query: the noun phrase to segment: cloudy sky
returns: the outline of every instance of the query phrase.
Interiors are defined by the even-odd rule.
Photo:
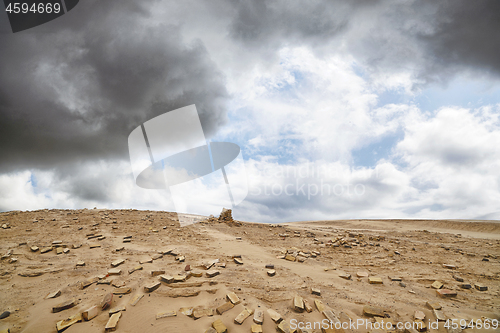
[[[500,219],[500,1],[332,1],[232,1],[228,0],[186,1],[84,0],[64,16],[43,25],[13,35],[4,11],[0,18],[0,211],[50,208],[125,208],[175,210],[169,191],[141,189],[134,184],[127,143],[128,134],[141,123],[168,111],[195,103],[206,136],[209,140],[233,142],[241,146],[249,188],[247,199],[235,209],[235,215],[243,220],[268,222],[349,218],[433,218]]]

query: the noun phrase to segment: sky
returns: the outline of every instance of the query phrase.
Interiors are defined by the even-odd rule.
[[[245,221],[270,222],[333,219],[383,218],[430,219],[500,219],[500,2],[495,0],[391,1],[284,0],[256,1],[182,1],[84,0],[65,15],[37,27],[12,34],[5,11],[0,17],[0,211],[60,208],[128,208],[176,211],[169,190],[146,190],[135,185],[128,149],[128,135],[139,125],[166,112],[195,103],[206,139],[212,142],[232,142],[240,146],[245,165],[237,176],[248,181],[248,196],[234,210],[234,217]],[[196,207],[201,191],[189,198]]]

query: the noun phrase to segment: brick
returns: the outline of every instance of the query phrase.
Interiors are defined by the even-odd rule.
[[[227,328],[226,327],[223,323],[221,319],[218,319],[212,323],[212,327],[215,329],[217,333],[225,333],[227,332]]]
[[[155,271],[151,271],[151,276],[154,276],[152,277],[160,275],[165,274],[165,270],[153,270]]]
[[[292,330],[288,322],[283,320],[284,321],[281,321],[277,327],[277,330],[282,333],[292,333],[296,330]]]
[[[100,248],[101,246],[101,245],[97,243],[94,243],[89,245],[90,249],[96,248]]]
[[[257,324],[252,324],[251,327],[251,332],[254,333],[263,333],[262,326]]]
[[[369,277],[369,283],[372,284],[383,284],[382,278],[378,277]]]
[[[112,267],[116,267],[124,263],[126,261],[123,259],[120,259],[113,261],[111,264]]]
[[[53,248],[51,247],[45,247],[47,248],[42,248],[40,251],[40,253],[43,253],[41,254],[46,253],[52,251]]]
[[[186,280],[186,276],[184,275],[176,275],[173,278],[175,283],[176,282],[185,282]]]
[[[123,287],[119,288],[115,288],[115,291],[114,289],[113,294],[118,295],[124,294],[128,294],[132,291],[130,287]]]
[[[399,282],[403,281],[402,280],[402,279],[403,278],[399,277],[390,276],[388,277],[390,281]]]
[[[319,288],[312,288],[311,291],[312,294],[315,295],[320,296],[321,294],[321,292]]]
[[[475,284],[474,286],[476,290],[483,291],[487,291],[488,289],[488,287],[480,284]]]
[[[213,277],[220,274],[220,271],[216,270],[210,270],[206,272],[207,277]]]
[[[193,318],[198,319],[204,316],[213,316],[214,311],[213,308],[207,308],[197,307],[193,309]]]
[[[292,256],[294,255],[288,254],[285,256],[285,260],[291,261],[293,261],[291,262],[296,261],[296,257]]]
[[[160,279],[161,282],[169,283],[173,283],[174,281],[174,277],[169,275],[160,275],[159,279]]]
[[[35,252],[39,250],[39,247],[37,246],[31,246],[30,249],[32,252]]]
[[[163,258],[163,254],[159,253],[157,254],[156,254],[152,256],[152,260],[157,260]]]
[[[319,312],[323,312],[326,308],[321,300],[314,300],[315,305]]]
[[[57,332],[61,332],[65,330],[74,324],[82,321],[82,316],[79,312],[78,314],[72,316],[68,318],[57,322],[56,325]]]
[[[362,278],[367,277],[369,276],[368,272],[360,271],[361,272],[357,272],[356,275],[358,278]]]
[[[129,270],[128,271],[129,274],[131,274],[135,272],[136,271],[143,270],[143,267],[140,265],[138,265],[133,268]]]
[[[437,302],[427,301],[426,304],[430,309],[435,310],[441,310],[442,308],[442,306]]]
[[[233,308],[234,306],[231,302],[227,302],[216,308],[217,313],[220,315],[225,312]]]
[[[209,327],[204,333],[217,333],[217,332],[213,327]]]
[[[274,264],[266,264],[265,267],[267,269],[274,269],[274,267],[275,269]]]
[[[61,291],[59,290],[56,291],[51,293],[49,293],[46,297],[46,299],[55,298],[61,295]]]
[[[179,312],[187,316],[192,316],[193,314],[193,307],[184,307],[179,309]]]
[[[271,277],[276,275],[276,270],[272,269],[273,270],[268,270],[267,273],[268,276],[272,276]]]
[[[148,285],[144,286],[144,291],[148,293],[152,292],[159,288],[161,284],[161,282],[155,282]]]
[[[144,259],[139,261],[140,264],[143,265],[141,264],[151,263],[153,262],[152,258],[148,258],[150,259]]]
[[[105,327],[105,331],[107,332],[111,331],[115,331],[117,327],[119,319],[120,319],[122,313],[120,312],[116,312],[118,313],[114,313],[109,319]]]
[[[97,306],[92,306],[92,307],[82,312],[82,316],[84,320],[88,321],[94,318],[98,315],[98,310]]]
[[[268,309],[267,312],[271,318],[275,323],[278,323],[282,321],[283,319],[281,315],[274,310],[272,309]]]
[[[431,285],[432,288],[437,289],[441,289],[443,287],[443,283],[442,283],[439,281],[434,281]]]
[[[456,281],[460,282],[464,282],[464,279],[461,277],[457,275],[453,275],[453,277]]]
[[[313,309],[309,302],[305,299],[302,301],[304,302],[304,306],[305,310],[309,313],[313,311]]]
[[[231,303],[235,305],[240,303],[240,299],[239,298],[234,292],[231,292],[227,294],[226,297]]]
[[[176,311],[170,310],[172,311],[168,311],[160,313],[157,314],[156,317],[157,320],[160,319],[164,318],[173,317],[177,316]]]
[[[248,309],[245,308],[234,320],[235,323],[241,325],[252,313],[252,311]]]
[[[263,323],[264,319],[264,313],[262,309],[256,309],[254,313],[253,320],[255,323],[261,325]]]
[[[52,309],[52,312],[55,313],[71,308],[75,306],[76,305],[76,301],[74,300],[68,300],[66,301],[54,306]]]
[[[365,305],[363,308],[363,314],[367,315],[368,316],[377,316],[384,317],[384,310],[380,308],[373,306],[369,305]]]
[[[108,274],[111,276],[112,275],[120,275],[121,273],[121,269],[115,268],[110,269],[108,270]]]
[[[137,305],[138,303],[144,296],[143,294],[137,294],[139,295],[135,295],[130,301],[129,304],[133,306]]]
[[[343,273],[339,274],[339,276],[340,277],[347,280],[351,279],[351,275],[346,273]]]
[[[460,287],[463,289],[472,289],[472,285],[467,283],[463,283],[465,284],[461,284]]]
[[[447,289],[440,289],[436,290],[437,294],[442,297],[455,297],[457,296],[457,292]]]
[[[191,273],[192,276],[197,277],[202,277],[202,271],[198,270],[192,270]]]
[[[293,302],[294,310],[298,312],[302,312],[306,309],[304,309],[304,305],[303,298],[297,295],[296,295],[293,300]]]

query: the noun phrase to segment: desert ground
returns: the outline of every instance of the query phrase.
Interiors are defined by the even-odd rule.
[[[415,332],[415,326],[403,328],[421,318],[426,327],[416,326],[417,330],[432,332],[500,332],[500,223],[493,221],[436,220],[378,220],[312,221],[278,224],[233,221],[228,214],[181,227],[175,213],[156,211],[85,209],[81,210],[46,210],[0,213],[0,318],[0,332],[57,332],[57,326],[66,333],[117,332],[266,332]],[[327,317],[332,323],[361,323],[355,327],[319,327]],[[110,293],[114,295],[110,307],[101,310],[102,299]],[[475,327],[458,327],[457,323],[472,325],[472,320]],[[81,319],[82,312],[91,320]]]

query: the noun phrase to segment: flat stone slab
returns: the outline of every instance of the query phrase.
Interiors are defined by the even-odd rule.
[[[156,316],[156,320],[164,318],[173,317],[177,316],[176,311],[170,310],[172,311],[161,312],[163,313],[158,313]]]
[[[159,277],[160,281],[167,283],[173,283],[174,281],[174,277],[169,275],[160,275]]]
[[[383,284],[383,282],[382,278],[378,277],[369,277],[369,283],[372,284]]]
[[[212,323],[212,327],[215,329],[217,333],[225,333],[227,332],[227,328],[226,327],[223,323],[221,319],[218,319]]]
[[[157,282],[144,286],[144,291],[148,293],[152,292],[159,288],[161,284],[161,282]]]
[[[120,306],[113,308],[109,310],[109,316],[113,315],[114,314],[119,312],[126,311],[126,307],[123,305],[121,306]]]
[[[385,316],[384,311],[384,310],[378,307],[373,306],[369,305],[365,305],[363,308],[363,314],[367,315],[368,316],[376,316],[383,317]]]
[[[78,314],[72,316],[68,318],[57,322],[56,324],[56,328],[57,332],[62,332],[74,324],[82,321],[82,316],[79,312]],[[6,330],[6,332],[9,332],[9,330]]]
[[[130,291],[132,291],[130,287],[122,287],[120,288],[115,288],[115,291],[114,289],[113,294],[117,295],[128,294],[132,292]]]
[[[422,311],[418,310],[416,310],[414,314],[414,319],[423,320],[425,319],[425,315]]]
[[[214,312],[213,308],[209,308],[197,307],[193,309],[193,318],[198,319],[204,316],[213,316]]]
[[[351,275],[346,273],[342,273],[338,275],[340,276],[339,277],[347,280],[351,279]]]
[[[427,300],[426,304],[430,309],[435,310],[441,310],[442,308],[442,307],[438,302],[428,301]]]
[[[216,270],[208,270],[206,273],[207,277],[214,277],[220,274],[220,271]]]
[[[488,287],[481,284],[475,284],[474,286],[476,290],[483,291],[487,291],[488,289]]]
[[[89,245],[90,249],[96,248],[100,248],[101,246],[101,244],[95,243]]]
[[[99,310],[98,310],[97,306],[92,306],[92,307],[82,312],[82,316],[84,320],[88,321],[94,318],[98,315]]]
[[[108,270],[108,274],[111,276],[112,275],[120,275],[121,273],[121,269],[115,268],[110,269]]]
[[[111,331],[115,331],[117,327],[119,320],[121,317],[122,312],[118,312],[111,315],[105,327],[105,331],[107,332]]]
[[[55,313],[68,309],[73,307],[77,304],[76,301],[76,300],[71,299],[73,300],[68,300],[57,305],[56,305],[52,308],[52,312]]]
[[[390,276],[388,277],[390,281],[399,282],[403,281],[402,280],[402,279],[403,278],[399,277]]]
[[[216,312],[220,315],[221,315],[225,312],[233,308],[234,306],[230,301],[227,302],[216,308]]]
[[[262,326],[258,324],[252,324],[251,327],[251,332],[254,333],[263,333]]]
[[[231,292],[227,294],[226,297],[231,303],[235,305],[240,303],[240,299],[239,298],[234,292]]]
[[[113,298],[113,293],[107,293],[103,298],[100,305],[102,311],[103,310],[104,310],[111,306]]]
[[[256,309],[254,313],[253,321],[257,324],[261,325],[262,323],[263,325],[264,317],[264,311],[261,309]]]
[[[313,288],[312,287],[311,292],[313,295],[321,296],[321,292],[319,288]]]
[[[137,305],[138,303],[144,296],[143,294],[137,294],[139,295],[135,295],[130,301],[129,304],[133,306]]]
[[[443,283],[439,281],[434,281],[431,285],[432,288],[437,289],[441,289],[443,287]]]
[[[252,311],[248,309],[245,308],[234,320],[235,323],[241,325],[252,313]]]
[[[309,302],[305,299],[303,301],[304,303],[304,307],[307,312],[310,313],[314,310],[313,309]]]
[[[243,265],[243,263],[242,259],[238,258],[235,258],[233,259],[235,263],[239,265]]]
[[[160,275],[165,274],[165,270],[153,270],[155,271],[151,271],[151,276],[154,276],[152,277]]]
[[[322,312],[323,316],[329,321],[334,324],[339,323],[337,322],[341,322],[340,321],[333,312],[334,311],[328,310],[326,310]]]
[[[303,298],[300,296],[296,295],[293,300],[293,302],[294,310],[298,312],[302,312],[306,309],[304,309],[304,305]]]
[[[293,331],[290,327],[289,323],[286,321],[281,321],[277,327],[277,330],[282,333],[292,333],[296,331],[294,329]]]
[[[136,271],[142,270],[144,268],[140,265],[136,266],[128,271],[129,274],[131,274],[135,272]]]
[[[434,308],[433,313],[435,317],[438,321],[446,321],[447,319],[442,310],[439,310],[435,309]]]
[[[358,278],[362,278],[370,276],[369,275],[369,273],[364,271],[360,271],[356,273],[356,275]]]
[[[49,293],[46,297],[46,299],[55,298],[61,295],[61,291],[59,290],[56,291],[51,293]]]
[[[51,247],[45,247],[47,248],[42,248],[40,251],[40,253],[43,253],[41,254],[46,253],[52,251],[53,248]]]
[[[319,312],[323,312],[326,308],[321,300],[314,300],[315,305]]]
[[[437,294],[442,297],[455,297],[457,296],[457,292],[447,289],[440,289],[436,290]]]
[[[123,259],[120,259],[113,261],[111,264],[112,267],[116,267],[124,263],[126,261]]]
[[[283,319],[281,315],[279,313],[272,309],[268,309],[267,312],[268,314],[275,323],[278,323],[282,321]]]

